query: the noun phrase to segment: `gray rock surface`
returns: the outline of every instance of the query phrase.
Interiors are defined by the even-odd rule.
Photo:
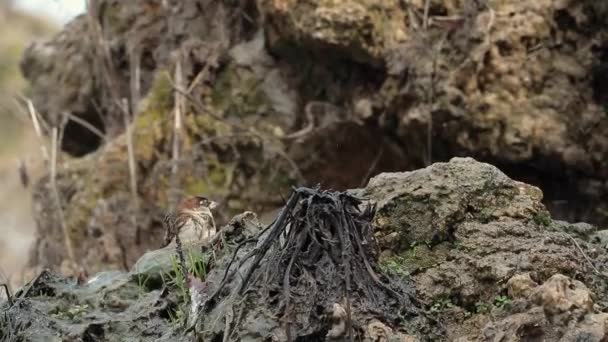
[[[447,163],[438,163],[414,172],[383,174],[372,179],[366,188],[350,191],[367,198],[369,204],[377,204],[375,234],[379,241],[381,276],[401,277],[402,285],[415,287],[415,301],[437,322],[418,320],[417,325],[406,319],[404,327],[372,319],[359,329],[364,341],[429,341],[428,331],[445,331],[438,340],[453,341],[518,341],[536,339],[551,341],[602,341],[608,337],[606,322],[608,315],[606,280],[608,253],[594,241],[592,228],[584,224],[570,224],[552,221],[541,202],[542,194],[536,187],[511,180],[495,167],[469,158],[456,158]],[[157,272],[172,273],[171,251],[151,251],[139,260],[132,272],[103,272],[81,285],[46,272],[17,293],[13,307],[3,302],[0,320],[14,336],[52,340],[53,336],[88,339],[170,341],[180,336],[180,318],[175,311],[187,304],[178,286],[171,282],[152,280]],[[236,217],[223,230],[224,240],[202,251],[203,259],[213,250],[217,256],[207,269],[208,275],[204,281],[191,285],[191,291],[200,291],[203,298],[218,287],[232,258],[232,247],[260,232],[261,227],[253,213],[245,213]],[[271,302],[258,302],[258,307],[246,309],[247,317],[237,326],[241,340],[255,341],[265,336],[283,336],[283,325],[271,309]],[[222,330],[213,319],[225,316],[229,297],[225,293],[201,323],[203,327]],[[338,331],[342,323],[340,314],[335,314],[323,331]],[[237,261],[252,249],[245,245],[236,255]],[[337,303],[322,303],[329,307]]]

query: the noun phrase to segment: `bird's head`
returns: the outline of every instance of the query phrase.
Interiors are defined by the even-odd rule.
[[[199,196],[190,196],[192,197],[185,198],[180,204],[178,208],[181,210],[196,211],[209,211],[217,207],[217,203],[205,197]]]

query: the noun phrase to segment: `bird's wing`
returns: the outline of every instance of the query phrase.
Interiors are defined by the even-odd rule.
[[[171,212],[167,212],[163,218],[162,222],[165,229],[165,235],[164,233],[163,243],[164,243],[163,247],[168,245],[176,234],[176,215]]]

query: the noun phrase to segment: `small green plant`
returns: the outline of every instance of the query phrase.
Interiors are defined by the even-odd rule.
[[[446,297],[443,297],[434,302],[430,309],[430,312],[435,313],[439,313],[445,310],[446,309],[451,308],[454,306],[450,298]]]
[[[199,279],[204,279],[206,276],[206,267],[205,260],[202,255],[196,253],[192,250],[189,250],[187,258],[189,265],[189,272]]]
[[[493,211],[487,208],[483,208],[485,209],[482,209],[478,216],[481,223],[488,223],[493,220],[492,219],[494,214]]]
[[[417,241],[413,241],[410,246],[411,250],[410,255],[412,258],[416,258],[417,254],[417,249],[419,246],[418,242]]]
[[[402,266],[404,261],[403,258],[399,257],[395,257],[385,261],[381,264],[381,268],[382,272],[387,273],[392,273],[402,278],[410,277],[409,276],[410,274]]]
[[[167,286],[173,287],[177,289],[180,296],[184,302],[188,302],[189,298],[187,284],[186,279],[184,279],[183,273],[180,265],[176,257],[172,255],[170,259],[172,268],[171,267],[171,271],[166,274],[168,278],[167,282],[163,276],[163,281]]]
[[[495,297],[494,304],[497,307],[501,309],[504,309],[509,307],[511,303],[511,299],[507,296],[501,295]]]
[[[6,338],[7,337],[10,325],[8,319],[8,314],[9,313],[5,312],[0,316],[0,341],[5,341],[5,338],[8,340],[8,338]]]
[[[60,319],[71,320],[76,320],[83,317],[86,313],[88,308],[89,308],[88,304],[83,304],[81,305],[75,305],[71,307],[66,310],[61,309],[63,308],[58,307],[50,313],[52,317]]]
[[[0,341],[18,341],[17,336],[22,329],[22,326],[16,324],[15,325],[10,316],[8,310],[0,313]]]
[[[140,297],[145,293],[147,292],[147,288],[148,282],[150,278],[150,274],[146,273],[147,274],[138,274],[137,279],[137,284],[139,292]]]
[[[548,227],[550,226],[552,222],[551,218],[549,214],[545,212],[538,212],[540,213],[536,213],[533,217],[533,220],[536,224],[541,226]]]
[[[490,306],[487,304],[483,302],[476,302],[475,305],[475,313],[479,314],[488,313],[490,310]]]
[[[170,310],[168,311],[169,319],[170,324],[175,328],[177,328],[181,326],[185,323],[186,318],[186,314],[183,309],[177,309],[174,313]]]
[[[164,284],[169,287],[176,289],[178,294],[179,302],[176,308],[168,313],[171,324],[175,326],[180,326],[184,324],[187,318],[187,305],[190,301],[190,295],[187,281],[184,277],[184,273],[181,268],[180,263],[176,255],[170,256],[171,266],[170,271],[163,274],[161,272],[161,277]],[[185,257],[187,261],[186,266],[188,269],[186,273],[203,280],[206,276],[206,264],[203,255],[191,249],[190,249]]]

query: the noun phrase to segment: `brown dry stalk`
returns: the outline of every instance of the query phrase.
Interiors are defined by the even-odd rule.
[[[57,176],[57,157],[59,145],[59,132],[58,127],[54,126],[52,129],[52,137],[51,141],[52,145],[51,154],[52,152],[50,172],[50,184],[55,203],[57,210],[57,212],[64,237],[64,241],[68,257],[72,264],[72,267],[76,265],[76,260],[74,251],[68,228],[65,222],[65,217],[61,203],[61,199],[59,193],[56,180]]]
[[[120,96],[118,85],[120,81],[119,77],[113,63],[110,49],[103,35],[103,31],[98,19],[98,12],[99,4],[97,0],[87,0],[86,3],[89,31],[91,38],[98,46],[100,53],[94,56],[98,58],[102,76],[108,90],[113,101],[122,113],[125,129],[127,144],[130,185],[132,204],[134,209],[131,213],[131,220],[135,230],[135,243],[140,244],[140,234],[137,222],[137,216],[140,208],[138,194],[136,164],[133,143],[133,126],[131,122],[132,117],[135,115],[140,93],[140,73],[139,56],[136,49],[132,51],[130,59],[131,75],[130,85],[131,97],[131,107],[128,100]]]
[[[423,26],[424,30],[427,30],[428,28],[429,18],[430,4],[430,0],[426,0],[425,2],[423,20]]]
[[[180,148],[181,144],[182,118],[184,107],[184,97],[181,92],[176,90],[175,92],[173,136],[172,155],[171,175],[170,188],[169,192],[171,196],[170,203],[170,208],[173,209],[177,201],[177,181],[178,183],[177,175],[179,171]],[[184,84],[181,63],[181,56],[179,56],[175,67],[175,87],[181,90]]]
[[[126,137],[128,158],[128,162],[132,203],[134,209],[131,214],[131,218],[132,224],[135,230],[135,240],[136,244],[140,244],[140,234],[137,220],[137,216],[139,212],[139,203],[137,181],[137,174],[135,157],[133,143],[133,126],[130,122],[129,107],[127,99],[123,99],[122,104],[123,117],[126,131]]]
[[[98,137],[103,141],[105,141],[106,137],[104,133],[100,130],[87,121],[79,117],[75,116],[70,113],[66,113],[66,118],[67,116],[68,121],[72,121],[87,129]]]
[[[31,123],[33,124],[34,130],[38,139],[40,145],[41,153],[44,161],[48,166],[49,160],[49,155],[46,144],[45,144],[37,113],[33,104],[31,100],[27,99],[27,103],[28,111],[30,115]]]
[[[14,305],[13,304],[13,300],[11,292],[9,288],[9,284],[7,283],[2,283],[1,285],[0,283],[0,287],[3,287],[8,301],[10,306]]]
[[[130,84],[131,106],[131,112],[134,116],[139,112],[137,107],[139,103],[141,94],[141,77],[140,54],[139,50],[135,48],[131,50],[130,57]]]
[[[99,18],[98,11],[99,6],[97,0],[86,0],[87,16],[91,38],[98,46],[100,53],[98,54],[94,54],[94,58],[99,59],[98,64],[101,68],[100,72],[106,84],[107,88],[110,92],[111,97],[116,104],[121,108],[121,97],[118,90],[120,82],[119,78],[113,63],[110,49],[106,41],[103,36],[103,31],[98,19]]]
[[[72,243],[67,226],[65,222],[65,218],[56,180],[57,176],[57,158],[59,146],[59,130],[57,126],[53,126],[51,132],[52,136],[51,143],[51,155],[50,157],[43,137],[39,118],[36,110],[31,100],[27,99],[27,105],[33,127],[40,143],[41,153],[50,174],[50,186],[53,199],[54,200],[59,220],[64,238],[64,243],[69,260],[72,262],[72,266],[75,265],[76,259]]]

